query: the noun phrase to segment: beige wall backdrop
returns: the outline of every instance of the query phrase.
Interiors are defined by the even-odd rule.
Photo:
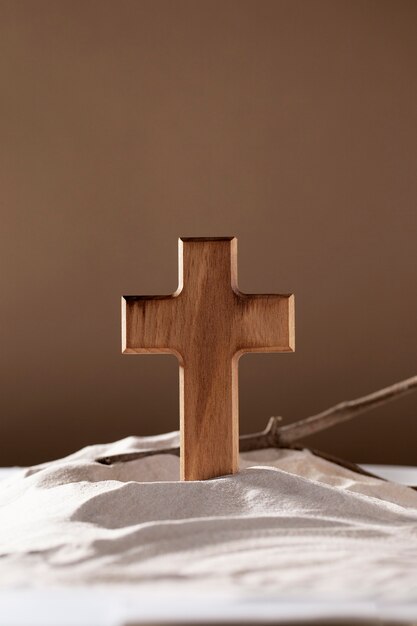
[[[177,236],[237,235],[239,242],[239,277],[241,290],[252,292],[295,292],[297,309],[297,352],[293,355],[253,355],[242,358],[240,368],[241,429],[245,433],[262,427],[270,415],[283,415],[288,422],[416,374],[417,242],[417,3],[413,1],[121,0],[0,0],[0,159],[1,237],[0,464],[30,464],[66,454],[86,444],[178,428],[178,368],[174,357],[120,355],[120,294],[167,294],[177,287]],[[353,461],[417,463],[417,396],[411,396],[311,439],[310,444]]]

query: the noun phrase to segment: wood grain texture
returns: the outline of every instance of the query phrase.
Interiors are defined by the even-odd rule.
[[[238,468],[239,441],[238,398],[238,359],[244,352],[292,352],[294,348],[294,297],[290,295],[251,295],[240,292],[237,286],[237,239],[233,238],[183,238],[179,240],[179,287],[174,294],[166,296],[123,296],[122,301],[122,349],[124,354],[163,353],[174,353],[179,360],[180,374],[181,478],[185,480],[201,480],[236,472]]]

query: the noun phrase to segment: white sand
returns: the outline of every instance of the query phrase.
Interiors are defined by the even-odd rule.
[[[417,492],[405,487],[362,476],[315,457],[308,452],[267,450],[242,455],[240,474],[202,482],[178,483],[179,461],[176,457],[161,455],[111,467],[93,463],[97,456],[157,446],[178,445],[178,432],[151,438],[128,438],[112,444],[91,446],[63,459],[27,470],[0,483],[0,581],[3,586],[81,585],[88,583],[130,583],[156,586],[174,582],[191,589],[237,589],[255,593],[260,590],[292,597],[298,596],[382,599],[386,601],[417,601]]]

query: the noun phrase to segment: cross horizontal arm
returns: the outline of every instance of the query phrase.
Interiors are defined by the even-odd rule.
[[[178,344],[176,322],[177,314],[177,296],[173,294],[168,296],[122,296],[122,352],[126,354],[133,353],[174,353],[181,361],[182,357]]]
[[[236,333],[236,354],[247,352],[291,352],[295,350],[294,329],[294,295],[254,295],[237,292],[235,311]]]

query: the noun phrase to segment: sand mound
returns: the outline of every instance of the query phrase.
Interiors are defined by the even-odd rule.
[[[110,467],[93,462],[98,456],[178,443],[178,432],[158,437],[146,438],[131,437],[112,444],[91,446],[63,459],[29,469],[0,483],[0,582],[4,585],[44,586],[53,584],[76,585],[88,583],[175,583],[191,587],[241,588],[256,592],[260,590],[288,595],[335,595],[344,598],[380,598],[396,600],[417,600],[417,493],[408,488],[353,473],[314,456],[307,451],[269,450],[241,455],[241,472],[237,475],[201,482],[179,483],[179,461],[176,457],[161,455]]]

